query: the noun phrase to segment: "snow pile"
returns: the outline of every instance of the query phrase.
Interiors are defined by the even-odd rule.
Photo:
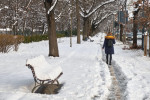
[[[32,66],[34,69],[36,77],[42,80],[51,79],[53,80],[58,77],[61,72],[62,72],[62,68],[58,66],[52,66],[48,63],[47,62],[44,57],[45,56],[41,55],[32,59],[28,59],[26,64],[28,65],[28,64]]]

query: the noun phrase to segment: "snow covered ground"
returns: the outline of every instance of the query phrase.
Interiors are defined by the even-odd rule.
[[[102,58],[101,48],[99,42],[99,37],[95,37],[93,42],[82,42],[82,44],[76,44],[76,39],[74,36],[73,41],[73,46],[71,49],[69,43],[70,38],[64,38],[58,39],[58,41],[60,57],[52,58],[54,57],[48,57],[48,41],[36,42],[28,44],[21,44],[18,52],[15,52],[11,51],[10,53],[6,54],[0,54],[0,77],[1,81],[0,82],[0,100],[45,100],[49,99],[54,100],[89,100],[100,97],[103,100],[106,98],[109,93],[108,89],[111,84],[111,79],[109,71],[107,65],[102,61],[101,56]],[[25,66],[26,62],[27,59],[35,57],[40,55],[44,55],[48,63],[52,66],[61,66],[63,71],[63,75],[59,78],[59,82],[63,84],[65,84],[64,85],[60,91],[60,93],[56,95],[47,95],[35,94],[30,92],[34,85],[34,83],[32,75],[31,70],[29,69]]]
[[[6,54],[0,54],[0,100],[106,100],[110,92],[109,89],[112,83],[110,74],[109,69],[107,65],[103,60],[105,59],[104,51],[100,48],[103,43],[105,34],[100,33],[93,37],[94,42],[87,41],[80,44],[76,44],[76,37],[73,38],[73,47],[71,48],[69,44],[69,38],[62,38],[58,39],[59,53],[61,57],[48,57],[48,41],[35,42],[27,44],[21,44],[18,52],[12,51]],[[150,57],[143,57],[143,51],[139,50],[121,50],[125,46],[121,42],[117,41],[115,45],[115,55],[113,55],[113,66],[116,72],[116,75],[118,75],[118,79],[123,80],[118,82],[120,82],[121,92],[124,99],[129,100],[150,100]],[[27,59],[35,57],[41,55],[43,55],[48,63],[53,66],[61,66],[63,71],[63,75],[59,78],[59,82],[64,85],[58,94],[50,95],[46,95],[31,93],[31,91],[34,85],[33,77],[30,69],[25,66]]]
[[[122,50],[123,46],[124,45],[118,42],[117,43],[115,46],[115,55],[113,56],[114,64],[115,69],[119,70],[125,78],[126,84],[126,90],[124,95],[127,100],[150,100],[150,58],[148,57],[143,56],[144,54],[142,50]]]

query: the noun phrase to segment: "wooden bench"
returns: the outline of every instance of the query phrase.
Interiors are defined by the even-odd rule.
[[[35,83],[35,85],[32,90],[32,94],[36,88],[39,87],[44,84],[57,84],[59,85],[58,79],[63,73],[61,67],[57,66],[53,66],[53,67],[46,61],[44,56],[42,55],[31,59],[28,59],[26,62],[26,67],[27,65],[29,69],[31,69],[34,79]]]

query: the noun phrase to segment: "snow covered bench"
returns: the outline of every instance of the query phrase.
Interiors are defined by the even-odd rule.
[[[94,41],[89,35],[90,42],[93,42]]]
[[[58,79],[63,73],[61,67],[57,66],[52,66],[46,61],[44,56],[43,55],[30,59],[28,59],[26,63],[26,67],[27,65],[29,69],[31,69],[34,79],[35,83],[34,89],[33,87],[32,91],[33,93],[35,89],[40,86],[44,84],[52,84],[56,83],[59,84]]]

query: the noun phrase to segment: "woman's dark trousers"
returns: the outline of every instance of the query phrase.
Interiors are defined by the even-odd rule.
[[[108,65],[108,55],[110,57],[109,61],[109,65],[111,65],[112,55],[113,54],[106,54],[106,62]]]

